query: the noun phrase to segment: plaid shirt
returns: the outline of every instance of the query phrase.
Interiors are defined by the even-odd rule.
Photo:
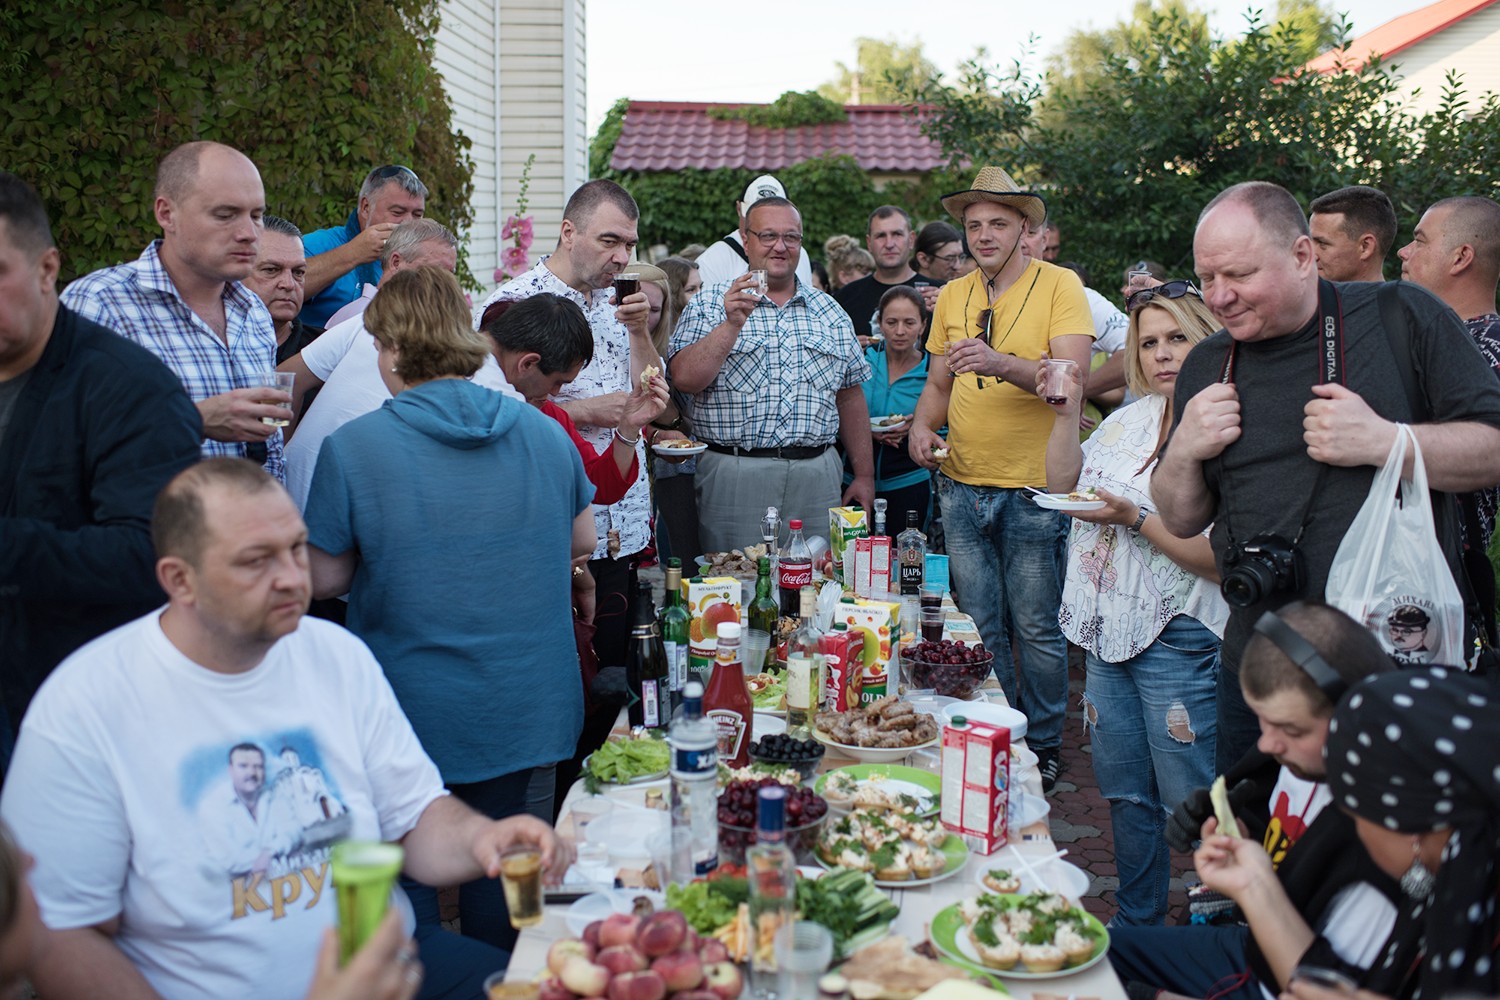
[[[708,387],[693,397],[691,412],[695,436],[707,443],[751,448],[833,444],[840,427],[836,396],[840,390],[861,385],[870,378],[871,370],[856,339],[849,316],[831,296],[798,282],[794,296],[782,307],[763,297],[751,312],[723,366]],[[726,320],[723,298],[733,282],[721,282],[705,288],[691,299],[670,341],[671,355],[702,339]]]
[[[227,344],[183,301],[159,259],[160,240],[153,241],[134,262],[98,270],[69,284],[61,296],[67,307],[152,351],[178,376],[193,402],[250,386],[251,376],[275,369],[277,347],[272,318],[260,299],[238,282],[227,282],[223,298],[227,328]],[[284,483],[283,436],[279,429],[264,442],[265,470]],[[250,446],[242,442],[223,442],[205,439],[201,449],[204,456],[250,457]]]

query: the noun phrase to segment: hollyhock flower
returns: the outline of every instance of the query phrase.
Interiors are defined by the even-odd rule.
[[[502,252],[501,270],[511,277],[519,276],[529,269],[529,256],[524,248],[517,246],[506,247]]]

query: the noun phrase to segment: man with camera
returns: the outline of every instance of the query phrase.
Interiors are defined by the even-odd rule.
[[[1249,182],[1225,189],[1200,213],[1194,243],[1195,265],[1205,300],[1225,328],[1194,347],[1179,372],[1174,429],[1153,475],[1152,493],[1166,528],[1185,538],[1213,525],[1211,538],[1231,610],[1218,686],[1218,769],[1222,773],[1256,741],[1259,726],[1239,693],[1239,657],[1253,624],[1263,613],[1300,598],[1321,598],[1334,554],[1393,444],[1397,424],[1414,419],[1398,365],[1413,369],[1431,421],[1414,427],[1432,488],[1465,492],[1500,482],[1500,387],[1456,316],[1431,294],[1403,282],[1397,294],[1410,357],[1397,357],[1382,318],[1375,284],[1320,281],[1306,219],[1291,193],[1271,183]],[[1451,569],[1457,566],[1457,540],[1447,540]]]

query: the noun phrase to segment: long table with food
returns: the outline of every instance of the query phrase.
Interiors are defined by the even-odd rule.
[[[1126,994],[1106,958],[1108,931],[1078,905],[1090,882],[1086,872],[1060,858],[1049,831],[1034,754],[1014,741],[1009,843],[986,856],[942,828],[937,818],[942,786],[941,746],[877,748],[837,745],[832,730],[848,737],[848,721],[820,712],[818,738],[824,752],[781,780],[803,785],[831,810],[804,843],[789,819],[787,841],[799,854],[798,910],[831,928],[852,996],[868,1000],[983,996],[1121,998]],[[595,826],[590,841],[608,840],[609,860],[586,876],[571,871],[561,893],[550,896],[543,922],[522,932],[507,972],[506,983],[557,980],[563,964],[580,950],[604,962],[603,948],[631,941],[643,944],[676,919],[656,918],[648,935],[639,914],[671,907],[682,911],[701,946],[699,960],[673,961],[689,948],[677,943],[665,969],[668,976],[685,963],[687,979],[702,979],[697,990],[668,987],[665,996],[700,999],[752,996],[752,978],[743,960],[732,978],[719,958],[747,959],[756,942],[740,899],[738,842],[725,834],[749,817],[734,815],[771,771],[763,766],[755,771],[722,775],[720,800],[722,891],[712,879],[659,893],[646,888],[667,865],[663,838],[671,836],[663,801],[671,797],[666,774],[600,783],[587,775],[572,787],[563,804],[558,829],[566,836],[577,836],[578,819],[608,824],[604,834]],[[854,710],[859,724],[877,728],[880,710],[899,717],[937,709],[936,725],[951,706],[892,696]],[[761,747],[796,754],[790,737],[776,737],[785,722],[757,711],[753,734]],[[986,688],[956,712],[1017,717],[997,688]],[[629,755],[657,750],[633,746],[623,716],[608,754],[620,760],[618,778],[630,773]],[[876,831],[892,839],[893,849],[868,853],[853,842]],[[641,961],[626,950],[608,960],[630,973]],[[552,981],[541,998],[584,996]],[[961,635],[967,622],[949,603],[951,627]]]

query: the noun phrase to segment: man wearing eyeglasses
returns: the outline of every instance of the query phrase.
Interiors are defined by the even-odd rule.
[[[773,197],[760,200],[748,212],[741,232],[752,272],[705,288],[690,301],[670,343],[670,374],[674,389],[691,395],[695,434],[710,447],[700,458],[696,479],[701,539],[706,550],[728,550],[756,536],[767,505],[779,507],[784,525],[794,519],[817,525],[842,498],[872,509],[874,498],[873,462],[868,409],[861,386],[871,375],[847,316],[833,298],[798,280],[795,273],[803,238],[801,215],[789,200]],[[855,472],[854,482],[841,494],[842,463],[832,442],[842,440]],[[754,271],[765,271],[767,285],[759,288]]]
[[[748,253],[742,237],[743,220],[750,208],[759,200],[771,197],[786,198],[787,194],[781,182],[773,175],[763,174],[755,178],[747,187],[741,200],[736,203],[737,228],[707,248],[696,260],[699,276],[703,287],[723,281],[729,281],[745,273],[750,268]],[[803,254],[797,263],[797,277],[804,284],[811,284],[812,275],[807,255]]]
[[[382,271],[379,259],[388,237],[400,223],[412,218],[424,218],[428,189],[410,168],[390,164],[370,171],[360,189],[357,205],[344,224],[307,233],[303,239],[307,262],[304,284],[305,303],[300,317],[306,326],[321,330],[328,326],[330,317],[342,307],[360,297],[363,285],[378,286]]]
[[[1194,346],[1177,376],[1175,423],[1152,477],[1152,493],[1163,525],[1182,538],[1212,527],[1211,540],[1231,611],[1222,646],[1217,705],[1217,758],[1221,773],[1253,743],[1261,730],[1240,694],[1239,659],[1255,620],[1297,598],[1322,598],[1334,555],[1391,450],[1399,422],[1412,425],[1432,489],[1451,492],[1471,491],[1500,483],[1500,384],[1454,313],[1428,292],[1406,281],[1396,285],[1321,280],[1306,218],[1293,195],[1273,183],[1247,182],[1221,191],[1200,214],[1194,240],[1195,265],[1204,301],[1225,328]],[[1456,580],[1463,581],[1458,531],[1440,522],[1439,534]],[[1383,288],[1393,289],[1396,330],[1386,328],[1379,297]],[[1408,365],[1421,398],[1412,402],[1400,371]]]

